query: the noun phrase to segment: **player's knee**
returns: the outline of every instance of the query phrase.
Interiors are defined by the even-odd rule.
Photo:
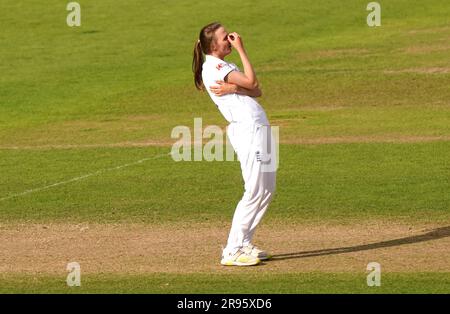
[[[243,199],[245,201],[249,204],[257,204],[261,202],[266,196],[266,194],[265,192],[261,190],[255,191],[251,191],[247,190],[244,194]]]

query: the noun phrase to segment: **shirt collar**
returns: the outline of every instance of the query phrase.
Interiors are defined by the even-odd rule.
[[[207,54],[206,56],[206,60],[213,60],[221,62],[225,62],[225,61],[218,58],[214,56]]]

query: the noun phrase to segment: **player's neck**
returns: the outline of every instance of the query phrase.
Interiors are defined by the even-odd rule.
[[[211,55],[221,60],[225,60],[224,59],[225,56],[220,55],[215,52],[212,52]]]

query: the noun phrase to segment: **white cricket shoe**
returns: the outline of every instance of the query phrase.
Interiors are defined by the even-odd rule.
[[[241,249],[240,249],[233,254],[224,252],[222,256],[221,263],[222,265],[227,266],[251,266],[259,264],[261,261],[260,259],[249,254],[245,252]]]
[[[261,261],[270,259],[272,256],[265,251],[262,250],[251,244],[250,244],[246,246],[241,249],[246,253],[261,260]]]

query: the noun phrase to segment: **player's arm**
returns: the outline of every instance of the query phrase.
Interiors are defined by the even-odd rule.
[[[260,97],[262,96],[262,92],[260,88],[258,87],[257,87],[253,89],[248,89],[238,86],[237,85],[237,89],[236,93],[238,94],[245,95],[252,97]]]
[[[228,40],[230,43],[236,50],[239,53],[244,70],[244,72],[234,71],[230,72],[224,79],[227,83],[232,83],[249,90],[252,90],[259,87],[259,83],[252,65],[244,48],[241,38],[237,33],[233,32],[228,35]]]
[[[216,95],[217,96],[222,96],[227,94],[231,94],[235,93],[252,97],[258,97],[262,96],[262,92],[260,88],[258,87],[252,89],[248,89],[237,85],[235,84],[227,83],[223,81],[216,81],[217,86],[216,84],[210,87],[210,91]]]

